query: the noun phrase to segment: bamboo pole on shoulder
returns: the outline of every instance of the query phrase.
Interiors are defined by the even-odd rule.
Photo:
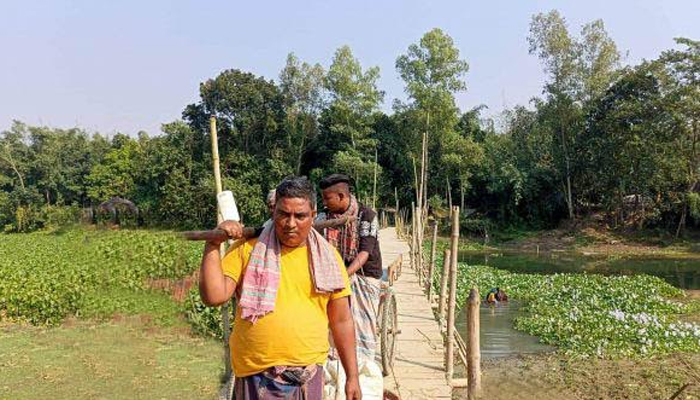
[[[459,229],[459,207],[454,207],[452,214],[451,254],[449,274],[449,293],[447,323],[447,365],[446,369],[448,384],[452,381],[454,371],[455,325],[456,292],[457,288],[457,261],[458,251]]]
[[[433,230],[431,246],[430,261],[428,273],[427,284],[427,293],[430,304],[433,300],[432,296],[433,288],[433,284],[435,264],[437,245],[438,222],[436,220],[433,226]]]
[[[218,139],[216,123],[216,117],[210,116],[210,130],[212,154],[213,166],[215,181],[215,188],[217,196],[222,192],[222,183],[220,169],[220,162],[218,148]],[[224,326],[224,353],[225,370],[226,376],[230,378],[232,374],[231,358],[229,342],[230,332],[230,321],[229,314],[230,301],[227,301],[221,308],[222,321]],[[222,260],[225,254],[225,243],[222,242],[219,250]],[[217,209],[217,222],[221,223],[223,219],[221,211]]]
[[[481,390],[481,372],[480,363],[481,359],[480,348],[480,314],[479,310],[480,296],[477,288],[471,288],[467,306],[467,329],[468,333],[467,344],[467,364],[468,386],[468,399],[472,400],[477,398]]]

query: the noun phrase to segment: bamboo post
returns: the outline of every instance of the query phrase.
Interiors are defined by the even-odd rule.
[[[452,222],[451,241],[450,245],[451,249],[452,264],[453,262],[455,265],[455,269],[458,261],[458,256],[459,248],[458,250],[460,233],[459,220],[460,209],[458,206],[454,206],[452,210],[451,216]]]
[[[455,333],[455,319],[456,297],[456,266],[450,261],[449,278],[449,293],[447,315],[447,328],[446,337],[447,341],[446,346],[446,355],[447,359],[446,364],[446,371],[448,383],[451,384],[453,378],[454,370]]]
[[[375,157],[374,161],[375,163],[374,167],[373,188],[373,192],[372,209],[376,211],[377,190],[377,172],[378,152],[376,146],[375,149]]]
[[[433,283],[435,264],[437,245],[438,222],[436,220],[433,226],[433,232],[431,245],[430,262],[428,273],[428,296],[429,302],[433,303],[432,302]]]
[[[449,208],[452,209],[452,200],[450,183],[449,178],[446,178],[447,194]]]
[[[396,213],[398,214],[395,214],[395,227],[399,238],[403,238],[402,225],[401,221],[401,217],[400,213]]]
[[[400,212],[398,212],[396,216],[396,223],[397,233],[399,237],[400,238],[404,238],[403,230],[403,226],[402,213]]]
[[[416,224],[415,205],[413,202],[411,211],[412,215],[411,223],[412,221],[411,230],[411,267],[415,272],[416,268],[415,251],[417,239],[416,230]]]
[[[467,314],[467,328],[468,332],[467,347],[468,400],[476,399],[481,390],[481,375],[480,362],[481,358],[480,351],[480,316],[479,312],[480,296],[477,288],[472,288],[468,299]]]
[[[459,208],[455,207],[452,214],[451,256],[449,275],[449,292],[447,322],[447,345],[446,347],[447,361],[446,371],[448,383],[452,382],[454,370],[454,354],[455,340],[454,336],[455,324],[456,293],[457,289],[457,260],[458,250],[459,228]]]
[[[398,190],[396,186],[395,188],[395,210],[396,210],[395,214],[395,218],[399,216],[400,209],[399,208]]]
[[[407,227],[407,222],[406,222],[408,218],[407,215],[407,211],[404,209],[401,214],[402,233],[404,237],[406,237],[408,228]]]
[[[212,154],[216,191],[217,195],[222,192],[222,184],[220,170],[220,164],[218,148],[218,140],[216,122],[216,118],[212,115],[210,118],[210,130]],[[225,370],[226,375],[231,380],[232,371],[229,342],[230,330],[229,307],[230,303],[228,300],[221,308],[222,321],[224,326],[224,342],[225,356],[224,354]],[[220,247],[220,256],[223,260],[225,253],[225,243],[222,243]],[[220,209],[217,212],[217,222],[221,223],[223,218]]]
[[[416,245],[415,249],[416,257],[416,264],[417,270],[419,274],[419,285],[422,285],[423,276],[422,249],[422,224],[421,207],[416,206],[414,213],[416,220]]]
[[[444,327],[445,313],[446,300],[447,292],[447,286],[450,267],[451,259],[451,252],[449,248],[444,250],[443,266],[442,270],[440,292],[438,308],[438,314],[440,325]]]

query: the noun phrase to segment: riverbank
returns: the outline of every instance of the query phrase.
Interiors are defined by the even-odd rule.
[[[612,254],[632,256],[671,256],[675,258],[700,258],[700,232],[688,232],[683,238],[676,238],[670,234],[656,231],[613,230],[598,222],[588,220],[581,221],[575,226],[564,226],[556,229],[535,231],[523,230],[517,230],[497,231],[492,234],[493,239],[484,247],[491,248],[528,251],[558,251],[577,252],[583,255],[608,255]],[[466,242],[473,242],[483,245],[483,238],[466,238]]]
[[[555,354],[532,355],[487,361],[482,366],[482,398],[493,400],[519,399],[524,400],[554,399],[559,400],[569,399],[574,400],[625,399],[629,400],[656,399],[670,399],[678,390],[687,385],[677,399],[700,399],[700,373],[697,367],[700,363],[700,353],[677,353],[668,356],[638,359],[623,359],[609,360],[593,358],[583,359],[570,358]],[[466,398],[465,393],[459,390],[452,398]]]

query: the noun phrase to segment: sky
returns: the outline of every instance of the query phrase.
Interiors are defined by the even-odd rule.
[[[661,51],[674,47],[673,37],[683,36],[700,41],[700,0],[668,0],[506,1],[416,1],[412,0],[226,1],[130,0],[110,1],[24,0],[20,1],[0,0],[0,131],[10,127],[13,120],[59,128],[79,128],[110,135],[118,132],[134,135],[140,130],[159,135],[161,124],[178,119],[186,105],[197,102],[199,84],[227,69],[235,68],[276,80],[289,52],[293,52],[303,61],[329,66],[336,48],[348,44],[363,67],[380,66],[379,88],[386,92],[383,110],[390,113],[394,98],[405,100],[404,85],[395,69],[396,58],[428,31],[437,26],[451,36],[470,68],[466,77],[467,91],[455,96],[462,111],[483,104],[488,107],[487,115],[495,116],[506,107],[527,104],[532,97],[540,95],[545,78],[540,61],[528,52],[527,34],[532,15],[556,9],[566,18],[571,32],[577,35],[583,24],[600,18],[630,65],[659,56]]]

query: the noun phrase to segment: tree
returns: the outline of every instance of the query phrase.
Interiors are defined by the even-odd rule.
[[[572,185],[574,163],[572,150],[581,131],[582,114],[580,110],[585,104],[595,98],[607,88],[614,75],[620,57],[614,42],[609,38],[601,20],[593,21],[582,28],[581,39],[575,39],[569,33],[566,21],[557,10],[545,14],[539,13],[532,18],[528,40],[530,45],[530,54],[536,54],[543,61],[545,71],[550,76],[544,90],[549,104],[549,125],[557,138],[556,145],[558,151],[554,152],[570,219],[574,218],[575,195]]]
[[[26,190],[25,177],[28,172],[25,163],[30,162],[29,158],[30,150],[24,142],[27,135],[27,126],[19,121],[13,121],[13,125],[9,131],[2,131],[0,138],[0,167],[9,169],[8,173],[3,171],[5,184],[11,188],[13,185],[11,176],[15,176],[21,188]]]
[[[442,156],[440,160],[444,171],[448,173],[448,177],[456,177],[459,183],[460,195],[461,199],[460,204],[461,208],[465,209],[465,193],[469,188],[469,180],[477,167],[483,163],[483,152],[481,146],[468,137],[461,136],[455,133],[447,135],[444,139],[444,147]]]
[[[294,165],[297,176],[301,174],[302,162],[310,142],[315,139],[318,133],[318,117],[325,104],[324,82],[325,72],[319,64],[311,65],[301,61],[291,52],[287,57],[286,65],[280,74],[280,87],[286,114],[286,129],[288,141],[287,146],[290,165]]]
[[[220,133],[222,154],[230,149],[238,149],[246,153],[268,158],[270,152],[284,144],[283,138],[284,118],[283,98],[278,88],[273,82],[246,72],[233,69],[225,71],[200,85],[201,104],[189,106],[186,112],[189,120],[196,123],[191,127],[202,130],[203,135],[208,135],[208,119],[211,115],[216,116]]]
[[[685,228],[688,213],[697,217],[700,213],[700,131],[699,127],[700,113],[700,41],[683,38],[677,38],[675,42],[686,47],[684,50],[670,50],[663,53],[658,61],[664,65],[665,72],[669,78],[667,88],[667,98],[670,104],[670,112],[677,127],[678,138],[675,142],[677,153],[681,155],[684,174],[683,185],[684,194],[680,203],[681,214],[676,231],[676,237],[680,235]]]
[[[93,166],[87,178],[87,193],[90,199],[96,203],[100,203],[113,197],[120,197],[131,198],[135,194],[137,170],[139,163],[139,157],[142,150],[137,141],[123,134],[117,134],[112,141],[112,148],[105,156],[103,163],[99,164]]]
[[[467,62],[459,58],[459,52],[451,37],[439,29],[435,28],[424,35],[417,44],[410,45],[406,54],[399,56],[395,65],[406,85],[405,90],[412,102],[411,106],[424,122],[420,153],[420,179],[417,190],[417,205],[422,211],[427,206],[428,190],[427,185],[428,177],[429,153],[436,154],[431,149],[439,149],[444,136],[453,131],[457,122],[458,110],[455,104],[454,94],[467,88],[463,79],[468,70]],[[431,147],[431,138],[434,142]]]
[[[384,93],[377,88],[377,83],[379,76],[379,67],[372,67],[363,72],[360,63],[353,55],[349,46],[343,46],[336,51],[325,81],[330,97],[330,106],[335,116],[330,129],[340,138],[349,139],[352,149],[362,151],[370,132],[371,114],[376,111],[383,100]]]
[[[209,118],[212,114],[217,117],[222,175],[225,182],[227,177],[238,186],[234,193],[237,199],[244,193],[253,193],[261,198],[240,202],[241,214],[246,217],[246,223],[261,222],[258,205],[264,206],[263,197],[267,190],[275,187],[281,178],[294,172],[295,165],[290,164],[289,150],[289,137],[286,129],[285,100],[280,90],[273,82],[239,70],[228,70],[207,81],[200,86],[201,101],[197,104],[189,105],[183,113],[190,128],[195,133],[192,146],[194,150],[193,159],[198,160],[200,153],[203,159],[194,165],[201,165],[204,171],[202,176],[197,176],[197,182],[203,182],[202,177],[211,173]],[[212,185],[210,194],[215,190]]]
[[[88,202],[85,187],[85,177],[89,174],[91,166],[89,138],[85,132],[75,128],[66,130],[43,127],[29,127],[32,152],[36,155],[33,161],[32,174],[35,186],[44,196],[47,205],[76,203],[85,206]]]
[[[314,147],[315,159],[309,165],[310,169],[315,169],[312,175],[321,175],[327,171],[329,165],[334,165],[336,154],[344,151],[343,160],[352,159],[361,164],[349,171],[355,182],[356,190],[361,197],[368,198],[372,190],[372,182],[374,174],[374,155],[377,142],[372,137],[372,129],[375,113],[383,99],[384,93],[377,88],[377,81],[379,77],[379,67],[372,67],[363,72],[362,67],[348,46],[343,46],[336,51],[325,80],[325,86],[329,95],[329,106],[321,113],[321,137]]]

